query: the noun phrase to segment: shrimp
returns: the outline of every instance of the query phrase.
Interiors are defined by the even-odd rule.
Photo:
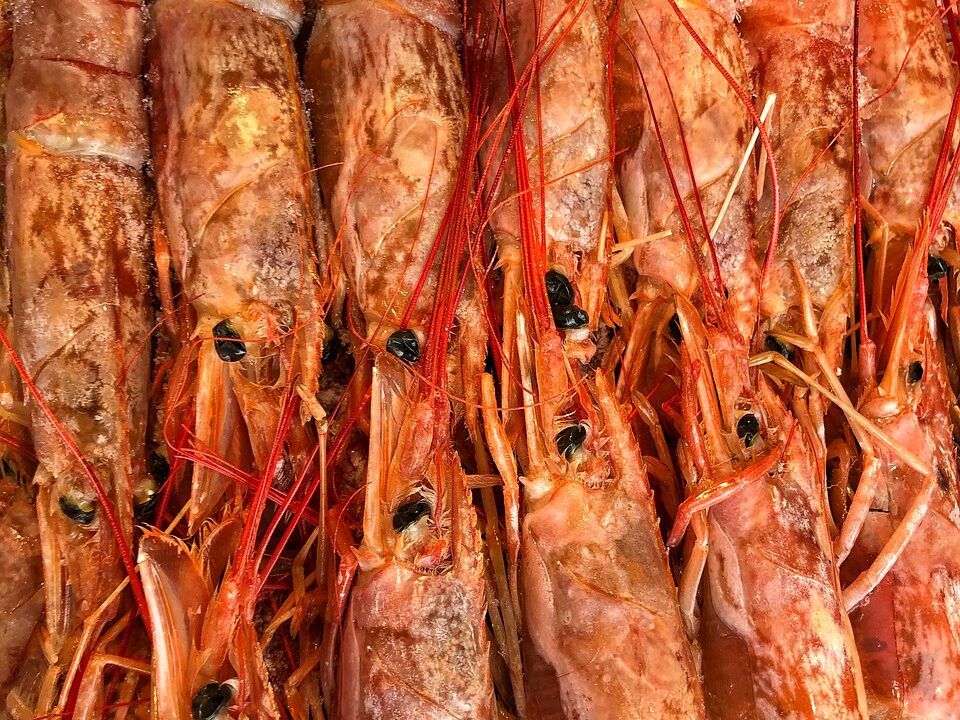
[[[938,271],[936,236],[952,190],[943,149],[954,144],[947,120],[958,81],[950,63],[937,8],[933,2],[872,0],[861,5],[862,71],[877,99],[863,123],[864,146],[875,175],[870,201],[877,224],[868,268],[869,306],[876,317],[889,318],[889,324],[870,323],[870,336],[879,346],[880,378],[872,367],[859,380],[860,411],[901,445],[933,466],[928,476],[885,447],[874,449],[878,470],[857,488],[848,518],[854,517],[858,533],[842,572],[850,583],[846,595],[862,661],[871,717],[947,718],[956,711],[960,648],[957,639],[960,567],[953,549],[960,540],[957,461],[950,426],[950,411],[955,402],[946,370],[936,309],[928,292],[928,268]],[[882,578],[875,567],[890,568]]]
[[[643,106],[649,114],[649,147],[659,145],[663,163],[645,162],[646,168],[624,162],[618,175],[637,222],[656,215],[649,208],[668,207],[682,233],[686,274],[670,270],[676,251],[658,256],[653,240],[637,266],[671,286],[679,339],[680,408],[674,423],[681,435],[677,459],[688,484],[688,497],[680,506],[668,543],[676,545],[690,522],[696,531],[681,578],[680,604],[689,633],[700,643],[707,711],[711,717],[865,717],[863,685],[851,628],[843,605],[823,497],[807,442],[771,386],[748,362],[748,340],[753,336],[760,279],[753,253],[753,203],[743,191],[713,188],[693,149],[704,145],[700,128],[740,128],[729,139],[745,147],[749,113],[734,105],[750,102],[743,89],[745,71],[740,43],[732,33],[731,7],[679,3],[662,7],[649,3],[622,6],[618,24],[634,55],[623,60],[622,77],[638,72],[646,103],[623,96],[628,119]],[[715,92],[727,102],[708,106],[714,116],[707,122],[684,93],[690,82],[677,82],[680,73],[707,73],[710,65],[720,71]],[[714,220],[700,208],[718,209],[726,201],[740,219],[728,233],[711,237]],[[642,60],[657,47],[690,47],[668,62]],[[728,183],[735,177],[736,152],[728,152],[723,166]],[[664,40],[671,27],[685,43]],[[646,70],[660,65],[667,81]],[[698,616],[697,599],[701,579],[704,585]]]
[[[508,29],[495,77],[507,86],[494,91],[508,103],[503,115],[488,122],[492,139],[512,116],[512,164],[501,188],[486,188],[504,276],[504,376],[519,371],[509,379],[522,390],[519,404],[504,390],[501,403],[522,407],[523,443],[519,451],[525,512],[520,529],[519,579],[526,674],[526,714],[531,717],[704,717],[703,700],[691,651],[684,634],[642,458],[627,421],[602,371],[588,379],[572,369],[572,359],[586,359],[587,323],[577,329],[566,325],[564,311],[578,301],[601,310],[606,302],[603,274],[591,271],[609,264],[609,248],[602,221],[610,184],[610,139],[600,9],[589,2],[507,4],[503,19]],[[514,462],[504,422],[493,412],[483,414],[489,447],[504,478],[511,474]],[[579,233],[580,264],[564,264],[571,228]],[[571,110],[558,91],[567,84],[580,88],[569,122],[564,114]],[[489,151],[495,175],[497,155],[508,156],[495,148]],[[496,6],[477,8],[498,17]],[[584,227],[582,219],[594,217],[598,222]]]
[[[319,12],[305,61],[304,78],[313,95],[312,114],[321,181],[337,233],[335,245],[341,248],[344,272],[360,321],[357,331],[365,342],[415,362],[419,357],[436,296],[438,236],[446,208],[454,190],[465,129],[463,85],[456,45],[460,24],[456,3],[442,0],[399,2],[394,6],[369,0],[326,1]],[[350,72],[356,66],[364,72]]]
[[[741,161],[752,123],[736,90],[713,63],[718,62],[740,87],[748,87],[745,53],[726,3],[682,4],[683,19],[708,40],[711,56],[699,47],[670,2],[630,0],[619,4],[614,79],[617,144],[617,185],[624,216],[617,224],[619,243],[632,256],[637,275],[635,293],[640,303],[627,327],[619,388],[637,393],[671,393],[677,358],[673,294],[678,293],[694,301],[704,314],[734,322],[723,335],[729,343],[723,352],[734,363],[721,382],[743,382],[737,366],[745,363],[757,316],[759,266],[754,251],[756,203],[752,194],[753,169]],[[669,519],[674,516],[679,499],[679,482],[660,482],[657,493]],[[735,406],[721,406],[724,425],[731,429],[738,419]],[[729,314],[710,304],[721,287]],[[725,373],[727,362],[716,362],[715,372]],[[740,394],[733,388],[727,398],[734,399]],[[636,238],[652,237],[639,244],[633,247]],[[683,211],[678,204],[677,193],[683,198]]]
[[[466,413],[468,427],[474,424],[476,384],[484,363],[486,331],[479,313],[479,283],[470,277],[466,249],[476,244],[470,222],[475,147],[468,143],[467,103],[457,50],[461,24],[456,2],[389,3],[358,1],[327,3],[320,11],[309,47],[305,77],[314,94],[314,119],[324,187],[342,246],[346,283],[356,309],[358,360],[375,353],[370,369],[369,451],[367,460],[362,543],[353,551],[359,567],[342,620],[335,715],[345,718],[493,718],[495,709],[485,625],[486,598],[481,536],[459,457],[453,448],[453,414]],[[466,410],[450,407],[448,384],[464,391]]]
[[[307,396],[316,396],[323,338],[322,317],[324,302],[319,254],[325,253],[329,232],[311,172],[310,143],[299,89],[293,40],[302,17],[300,1],[223,3],[211,0],[159,1],[151,6],[154,31],[149,50],[154,107],[153,140],[163,244],[168,246],[176,276],[195,319],[181,330],[196,340],[183,346],[170,382],[165,418],[179,418],[191,399],[188,392],[193,381],[194,449],[242,465],[249,451],[259,469],[269,452],[284,390],[296,382]],[[192,530],[210,513],[226,489],[226,477],[202,463],[195,463],[188,520]],[[295,423],[275,471],[281,484],[300,472],[313,441],[307,424]],[[172,284],[160,285],[165,307],[173,307]]]
[[[16,683],[18,668],[41,620],[44,598],[38,524],[33,494],[25,484],[34,474],[33,454],[29,442],[19,377],[6,355],[0,363],[0,450],[0,547],[4,548],[0,562],[0,597],[5,598],[0,613],[0,698],[5,698],[9,689]],[[0,95],[5,94],[11,63],[11,28],[5,18],[0,20]],[[10,311],[9,274],[5,257],[0,267],[0,321],[8,336],[14,336]],[[0,105],[0,132],[6,133],[5,109]],[[0,149],[0,161],[5,165],[5,144]]]
[[[25,382],[30,383],[33,443],[39,464],[35,477],[40,544],[43,560],[46,623],[55,653],[64,647],[68,636],[110,596],[123,577],[123,564],[133,574],[131,553],[135,504],[146,502],[155,488],[146,471],[144,458],[150,358],[138,350],[150,331],[150,294],[147,268],[148,198],[142,170],[147,155],[146,122],[140,76],[143,29],[140,3],[107,3],[96,0],[24,0],[12,3],[14,61],[7,96],[8,138],[7,201],[13,318]]]

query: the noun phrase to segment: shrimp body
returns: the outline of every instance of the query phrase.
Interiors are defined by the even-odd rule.
[[[872,718],[950,718],[955,713],[960,679],[960,642],[956,639],[960,622],[960,563],[954,550],[960,538],[960,508],[957,501],[957,466],[950,425],[947,397],[952,399],[933,332],[928,331],[921,346],[925,378],[898,404],[871,393],[863,405],[864,413],[902,446],[931,461],[938,478],[926,514],[897,561],[876,588],[851,612]],[[843,566],[844,576],[853,579],[870,565],[889,539],[916,497],[923,492],[925,477],[891,453],[878,449],[882,480],[848,562]],[[928,328],[935,325],[932,307],[920,316]]]
[[[841,601],[839,584],[813,459],[793,421],[768,386],[759,388],[767,422],[787,444],[775,470],[710,510],[708,518],[710,542],[700,636],[703,651],[706,695],[713,718],[866,718],[864,691],[850,624]]]
[[[703,325],[688,303],[677,302],[684,343],[681,348],[683,439],[681,456],[693,497],[717,497],[703,521],[694,525],[699,547],[706,546],[705,573],[702,606],[698,623],[708,712],[714,718],[866,718],[864,691],[852,630],[843,604],[823,496],[812,453],[802,430],[765,379],[742,365],[740,383],[719,383],[709,360],[722,355],[721,333]],[[737,407],[736,432],[725,427],[718,408],[723,405]],[[695,585],[701,566],[688,562],[680,588],[690,587],[690,572]],[[740,432],[744,420],[754,427],[750,433]],[[734,402],[724,394],[739,392]]]
[[[604,425],[597,432],[600,455],[607,458],[607,474],[590,487],[573,472],[535,482],[527,477],[527,510],[522,525],[521,582],[526,634],[529,639],[528,703],[534,718],[573,718],[704,717],[703,697],[692,654],[684,632],[654,510],[652,496],[638,446],[606,380],[601,375],[594,386]]]
[[[454,187],[466,128],[466,104],[457,46],[461,27],[456,3],[440,0],[387,3],[370,0],[325,3],[320,9],[307,54],[304,79],[313,92],[312,116],[324,194],[330,206],[347,282],[364,324],[356,331],[381,348],[397,329],[412,329],[423,344],[437,289],[436,239]]]
[[[361,561],[362,568],[352,593],[341,644],[340,665],[339,717],[349,720],[375,720],[388,717],[399,720],[464,718],[489,720],[495,717],[492,682],[488,662],[489,645],[484,628],[486,606],[481,544],[471,503],[461,500],[453,521],[461,524],[453,533],[452,565],[437,573],[413,567],[408,559],[387,554]],[[449,454],[446,459],[459,464],[459,459]],[[407,536],[417,531],[404,529]]]
[[[228,686],[231,717],[251,718],[281,718],[280,711],[268,677],[256,630],[253,626],[253,583],[237,581],[237,565],[230,566],[240,536],[241,524],[236,518],[229,517],[224,521],[203,527],[199,545],[190,547],[169,534],[150,530],[141,538],[138,566],[143,582],[153,629],[153,669],[152,717],[187,720],[194,717],[191,707],[198,693],[212,682]]]
[[[22,358],[40,393],[95,470],[127,544],[132,540],[134,503],[145,500],[153,489],[145,471],[144,450],[150,359],[138,349],[151,330],[147,264],[147,198],[142,169],[146,156],[146,121],[140,77],[143,13],[138,3],[106,3],[93,0],[26,0],[14,4],[14,63],[6,100],[10,132],[7,177],[11,275],[14,324]],[[33,404],[33,440],[39,462],[37,508],[44,565],[47,625],[56,646],[109,596],[122,578],[117,540],[80,465],[38,407]]]
[[[316,248],[326,248],[327,225],[318,211],[306,119],[300,97],[293,40],[302,10],[297,2],[222,3],[209,0],[161,1],[151,7],[155,33],[150,46],[155,115],[153,144],[160,209],[175,271],[196,318],[186,332],[201,341],[196,366],[195,433],[202,447],[234,462],[243,457],[239,429],[244,427],[256,464],[263,463],[270,449],[284,387],[294,375],[308,394],[316,394],[322,340],[321,303]],[[223,477],[198,465],[194,471],[190,521],[193,527],[212,509],[226,486]],[[195,344],[185,347],[171,383],[172,406],[181,401],[195,354]],[[297,424],[286,442],[296,473],[311,441]]]

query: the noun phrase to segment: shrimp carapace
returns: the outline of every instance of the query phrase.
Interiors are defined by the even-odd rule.
[[[849,620],[843,602],[819,476],[805,435],[764,376],[742,364],[740,382],[720,381],[710,361],[716,353],[711,335],[688,303],[677,300],[684,342],[681,346],[682,465],[689,483],[689,495],[677,516],[691,521],[697,541],[690,548],[681,583],[681,604],[692,626],[698,627],[708,712],[716,718],[866,718],[866,708],[860,665]],[[723,424],[720,406],[734,406],[738,417],[733,428]],[[704,588],[697,618],[696,593],[702,575]]]
[[[153,140],[160,214],[182,300],[192,309],[169,385],[166,412],[169,445],[180,431],[168,423],[192,406],[192,449],[241,466],[250,453],[260,471],[270,450],[285,389],[296,383],[308,398],[317,394],[323,338],[323,311],[332,289],[319,278],[330,232],[318,201],[305,114],[300,95],[294,39],[300,23],[302,2],[224,2],[212,0],[158,1],[151,6],[154,33],[149,48],[154,109]],[[227,474],[195,462],[188,519],[192,529],[214,509],[228,484]],[[281,485],[299,472],[316,438],[304,422],[295,422],[275,472]]]

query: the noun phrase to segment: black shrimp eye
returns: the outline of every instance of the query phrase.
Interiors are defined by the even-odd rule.
[[[246,354],[246,349],[244,344],[240,339],[240,335],[234,330],[233,330],[225,319],[216,324],[213,329],[213,334],[216,338],[215,343],[215,348],[218,355],[223,362],[236,362],[242,359]]]
[[[555,270],[550,270],[545,274],[546,290],[551,307],[557,308],[572,305],[574,298],[574,290],[569,280],[561,273]]]
[[[229,704],[233,696],[233,690],[229,685],[216,682],[211,682],[199,689],[193,698],[191,707],[193,720],[215,720]]]
[[[134,504],[134,515],[137,522],[142,523],[151,520],[154,512],[158,503],[159,495],[155,490],[151,490],[142,502]]]
[[[71,520],[81,526],[87,526],[93,523],[95,515],[95,505],[91,502],[75,502],[65,496],[59,496],[59,505],[62,512]]]
[[[432,512],[430,504],[425,499],[417,499],[408,502],[401,505],[394,511],[392,521],[394,531],[398,533]]]
[[[556,434],[556,444],[558,452],[564,456],[568,461],[572,460],[577,449],[583,444],[586,439],[587,432],[585,425],[579,424],[565,428]]]
[[[950,267],[944,259],[935,255],[930,255],[928,258],[927,269],[928,280],[938,280],[944,277],[948,274]]]
[[[908,383],[913,384],[920,382],[922,380],[924,373],[924,369],[922,363],[919,361],[914,361],[909,365],[907,373],[907,379]]]
[[[555,308],[553,314],[557,328],[563,330],[569,330],[585,327],[589,322],[589,317],[587,313],[579,307],[569,305],[564,307]]]
[[[742,440],[746,448],[750,448],[759,432],[759,421],[755,415],[749,413],[744,415],[738,420],[736,429],[738,437]]]
[[[169,476],[170,471],[170,467],[169,463],[165,457],[157,451],[152,451],[147,460],[147,466],[150,473],[158,485],[163,484]]]
[[[402,329],[394,332],[390,335],[386,343],[386,350],[402,361],[412,363],[418,362],[420,358],[420,344],[414,332],[408,329]]]
[[[678,315],[675,313],[671,318],[669,322],[669,332],[671,337],[676,343],[680,343],[682,339],[682,335],[680,323]]]
[[[771,351],[776,352],[780,354],[787,359],[792,361],[793,357],[793,350],[772,335],[767,335],[764,342],[766,348]]]

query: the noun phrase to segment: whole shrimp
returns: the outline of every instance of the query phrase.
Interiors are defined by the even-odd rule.
[[[752,193],[754,170],[744,159],[752,123],[740,96],[714,64],[718,63],[741,88],[749,87],[743,47],[727,3],[676,3],[632,0],[620,3],[616,17],[614,81],[617,140],[617,185],[623,216],[616,224],[620,243],[631,257],[638,276],[633,290],[640,303],[624,329],[628,338],[622,358],[621,392],[671,394],[677,358],[674,292],[689,298],[705,315],[734,322],[723,335],[729,343],[724,352],[739,364],[745,363],[757,316],[759,266],[755,254],[755,200]],[[676,481],[658,484],[658,498],[671,519],[680,500]],[[732,429],[738,417],[735,406],[721,406],[724,426]],[[709,41],[708,51],[700,48],[681,18]],[[729,313],[711,305],[721,286]],[[735,371],[723,376],[723,382],[742,383],[742,374]],[[717,373],[726,372],[726,362],[715,364]]]
[[[149,47],[154,106],[153,140],[160,211],[165,235],[157,234],[162,295],[169,320],[174,315],[173,285],[165,258],[170,257],[185,300],[194,313],[181,330],[195,340],[184,345],[169,384],[166,418],[179,417],[193,399],[195,450],[241,464],[247,443],[259,469],[270,450],[284,389],[295,381],[306,397],[315,397],[320,369],[323,301],[317,254],[325,252],[329,229],[317,201],[305,115],[301,101],[293,39],[301,21],[302,5],[299,1],[226,3],[213,0],[161,0],[151,6],[154,31]],[[226,478],[214,467],[195,462],[188,520],[192,529],[213,509],[226,487]],[[303,422],[294,424],[275,471],[283,484],[302,469],[313,440]]]
[[[333,164],[324,183],[343,253],[346,283],[360,320],[358,357],[369,347],[376,353],[371,376],[370,432],[362,543],[354,552],[360,567],[343,617],[335,714],[344,718],[493,718],[495,711],[485,626],[485,571],[476,514],[452,440],[454,421],[447,393],[448,381],[467,395],[467,417],[484,360],[486,331],[478,310],[476,281],[468,277],[466,249],[473,244],[469,221],[475,150],[467,143],[467,104],[457,51],[461,23],[455,2],[385,3],[356,0],[326,4],[320,11],[308,51],[306,79],[314,94],[318,151],[323,165]]]
[[[865,301],[877,317],[889,318],[889,323],[870,322],[869,341],[878,343],[877,367],[866,367],[859,380],[860,411],[903,447],[932,465],[927,475],[888,448],[878,447],[863,463],[875,462],[876,470],[859,483],[847,517],[856,531],[837,551],[850,554],[842,570],[851,583],[845,592],[861,657],[871,717],[948,718],[955,714],[960,657],[956,631],[960,604],[960,567],[953,549],[960,540],[960,508],[957,501],[957,463],[949,417],[955,402],[949,383],[935,306],[928,292],[928,280],[943,267],[938,261],[944,246],[939,221],[951,204],[956,171],[945,162],[956,131],[947,118],[956,107],[957,77],[951,66],[937,6],[933,2],[872,0],[861,5],[862,70],[876,99],[863,122],[865,148],[875,175],[870,200],[875,223],[867,272],[869,295]]]
[[[852,104],[851,38],[853,2],[849,0],[818,0],[814,2],[786,2],[759,0],[744,7],[742,29],[756,74],[756,89],[761,96],[775,92],[778,99],[770,118],[770,135],[784,201],[781,218],[772,217],[773,187],[764,192],[759,211],[758,237],[765,244],[769,243],[772,226],[778,220],[780,232],[761,296],[761,330],[768,335],[778,329],[804,335],[800,296],[808,291],[814,307],[819,341],[832,373],[840,369],[844,335],[852,312],[853,248],[852,133],[847,122]],[[823,410],[812,398],[809,419],[797,417],[810,432],[823,437]],[[775,351],[790,354],[793,350],[775,336],[764,343]]]
[[[752,335],[760,280],[752,253],[752,201],[740,191],[698,187],[710,177],[695,154],[705,130],[741,129],[730,137],[745,146],[749,107],[739,41],[732,33],[732,7],[671,2],[664,6],[643,3],[623,6],[617,25],[635,48],[631,61],[646,100],[648,153],[659,151],[662,161],[620,165],[618,177],[637,219],[643,221],[648,207],[670,207],[684,243],[685,273],[673,271],[678,253],[659,255],[652,240],[638,267],[672,284],[679,334],[680,407],[675,422],[682,435],[678,455],[690,496],[680,506],[669,541],[675,545],[690,521],[695,529],[681,580],[680,604],[690,633],[695,633],[701,649],[707,710],[712,717],[864,717],[863,687],[850,624],[844,611],[823,499],[809,447],[786,408],[762,376],[749,368],[747,339]],[[708,106],[713,115],[709,123],[685,90],[699,85],[676,81],[682,72],[713,75],[724,85],[725,105]],[[714,212],[726,201],[741,220],[727,233],[713,236],[708,207]],[[676,47],[679,42],[663,42],[668,31],[683,37],[689,54],[645,62],[641,59],[659,47]],[[737,151],[726,155],[726,178],[734,178]],[[697,591],[705,572],[704,588],[698,617]],[[626,111],[636,113],[636,105],[625,95]],[[653,193],[644,203],[636,188]],[[658,64],[667,79],[654,78]]]
[[[705,555],[706,573],[698,625],[708,711],[716,718],[866,718],[866,708],[860,666],[849,621],[843,604],[822,488],[813,455],[798,424],[766,380],[734,355],[723,356],[728,343],[717,329],[704,324],[692,307],[678,297],[678,313],[683,337],[681,367],[683,441],[681,455],[690,485],[690,497],[680,506],[680,523],[670,535],[674,544],[693,513],[710,508],[699,528],[681,584],[682,604],[691,608]],[[720,361],[744,374],[739,383],[718,382],[714,367]],[[724,404],[737,408],[737,421],[732,429],[723,424],[720,409]]]
[[[273,470],[286,448],[285,439],[299,421],[301,394],[289,386],[283,394],[271,447],[251,494],[241,503],[227,503],[220,520],[207,520],[193,548],[166,532],[147,530],[140,543],[139,565],[151,624],[153,692],[151,696],[152,716],[180,720],[214,720],[229,710],[231,717],[256,718],[281,718],[280,705],[263,655],[267,641],[260,638],[253,619],[266,584],[318,491],[327,482],[322,461],[318,472],[311,472],[311,463],[304,465],[280,500],[279,511],[267,514],[267,502],[275,479]],[[321,460],[325,457],[325,426],[321,421],[317,451]],[[287,684],[288,707],[295,687]]]
[[[31,387],[32,435],[38,462],[36,477],[40,546],[43,555],[46,624],[55,650],[114,592],[123,577],[122,559],[132,577],[131,545],[135,506],[148,502],[155,488],[145,468],[144,453],[150,358],[139,350],[150,330],[150,296],[147,267],[148,200],[142,171],[146,156],[146,121],[140,77],[143,31],[141,4],[93,0],[22,0],[12,3],[14,63],[6,98],[8,123],[7,213],[14,326],[24,374]]]

